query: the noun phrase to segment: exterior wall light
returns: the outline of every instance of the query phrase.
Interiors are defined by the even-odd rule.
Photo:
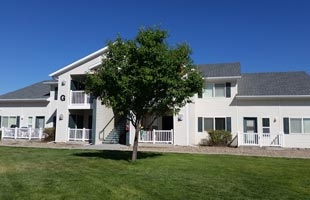
[[[64,86],[66,85],[66,80],[64,80],[66,79],[62,80],[61,85]]]
[[[179,114],[178,117],[178,121],[183,121],[184,116],[182,115],[184,114]]]

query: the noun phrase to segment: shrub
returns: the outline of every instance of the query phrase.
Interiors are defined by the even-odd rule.
[[[45,138],[44,136],[44,141],[48,142],[50,141],[54,141],[55,139],[55,128],[45,128],[44,130]]]
[[[2,135],[2,131],[0,129],[0,140],[1,142]]]
[[[223,130],[210,130],[209,132],[208,130],[209,137],[208,144],[212,146],[218,146],[227,145],[232,138],[232,136],[230,132]]]

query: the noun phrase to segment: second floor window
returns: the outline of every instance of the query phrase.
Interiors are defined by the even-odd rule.
[[[231,96],[231,83],[205,83],[204,89],[203,90],[201,94],[198,94],[198,97],[201,98],[206,98],[221,97],[225,97],[230,98]]]

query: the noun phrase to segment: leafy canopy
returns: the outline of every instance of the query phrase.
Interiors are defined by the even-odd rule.
[[[132,112],[137,120],[148,114],[154,114],[159,116],[172,111],[176,113],[187,103],[191,102],[190,98],[196,93],[200,92],[203,86],[203,79],[190,58],[191,50],[189,46],[185,44],[179,44],[174,47],[168,46],[167,41],[168,36],[167,31],[156,28],[139,29],[137,36],[131,40],[126,40],[118,36],[115,41],[108,41],[108,51],[104,56],[102,65],[92,74],[88,74],[86,84],[86,88],[95,98],[100,98],[103,104],[114,108],[119,114],[123,115]],[[133,119],[132,124],[136,127]]]

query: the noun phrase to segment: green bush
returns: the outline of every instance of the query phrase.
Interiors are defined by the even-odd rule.
[[[0,140],[1,142],[2,135],[2,131],[0,129]]]
[[[209,132],[208,130],[209,137],[208,141],[208,145],[215,146],[226,146],[232,138],[232,136],[230,132],[223,130],[210,130]]]
[[[55,128],[45,128],[44,131],[45,136],[43,140],[46,142],[53,141],[55,141]]]

